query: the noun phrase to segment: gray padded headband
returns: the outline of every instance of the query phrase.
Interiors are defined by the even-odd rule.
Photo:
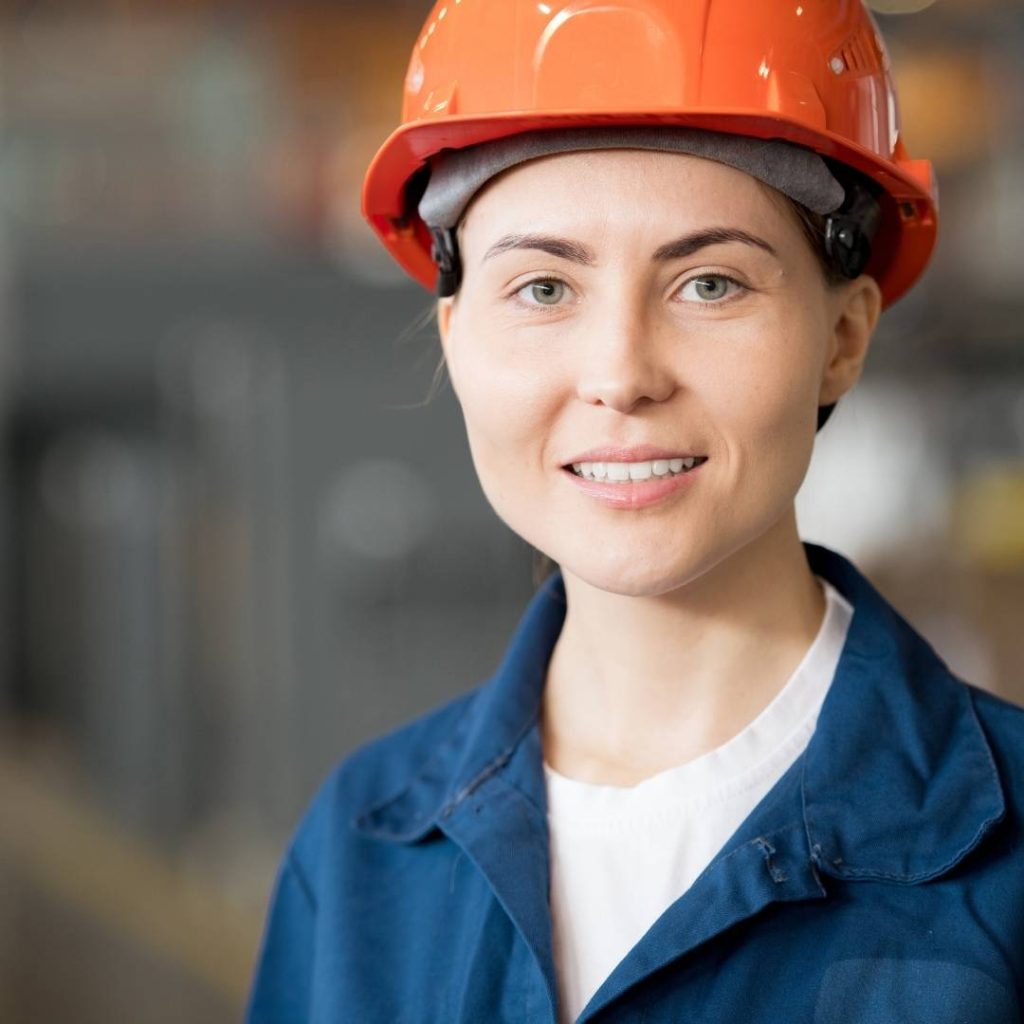
[[[700,129],[674,126],[637,127],[627,126],[599,126],[574,129],[550,129],[530,131],[456,150],[444,150],[432,160],[429,180],[417,211],[430,228],[455,228],[474,195],[494,176],[513,166],[544,155],[572,151],[627,148],[686,153],[727,164],[745,172],[820,215],[836,211],[842,204],[846,193],[821,156],[807,148],[779,139],[766,140]]]

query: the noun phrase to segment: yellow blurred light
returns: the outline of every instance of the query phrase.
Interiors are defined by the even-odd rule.
[[[985,466],[963,481],[955,500],[955,527],[958,544],[978,564],[995,570],[1020,569],[1024,564],[1024,462]]]

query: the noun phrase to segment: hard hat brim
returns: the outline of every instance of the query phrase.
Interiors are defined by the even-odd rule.
[[[415,195],[410,194],[414,181],[432,156],[444,149],[456,149],[536,129],[596,126],[688,126],[767,139],[778,138],[802,145],[864,174],[881,188],[882,225],[866,272],[877,279],[885,308],[899,299],[914,283],[925,269],[937,240],[937,191],[930,161],[905,159],[902,143],[897,139],[892,162],[826,129],[811,129],[805,124],[777,114],[767,117],[763,111],[731,110],[596,113],[592,110],[511,113],[423,118],[398,127],[383,143],[366,172],[362,197],[363,214],[392,256],[415,281],[433,291],[438,270],[431,257],[431,236],[415,210]]]

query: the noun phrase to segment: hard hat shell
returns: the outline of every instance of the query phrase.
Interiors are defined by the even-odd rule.
[[[608,125],[685,125],[757,137],[787,139],[861,172],[880,187],[881,223],[866,272],[877,278],[886,306],[904,294],[924,271],[936,241],[938,198],[931,162],[911,159],[901,138],[897,101],[886,48],[873,18],[858,0],[446,0],[438,0],[415,43],[405,79],[402,122],[379,149],[366,172],[362,212],[395,259],[418,282],[432,289],[436,279],[430,235],[415,209],[424,169],[433,154],[535,129]]]

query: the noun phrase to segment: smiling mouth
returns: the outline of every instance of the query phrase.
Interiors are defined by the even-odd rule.
[[[707,461],[707,456],[691,456],[689,457],[629,462],[580,462],[564,467],[575,475],[590,480],[612,483],[627,483],[683,475]]]

